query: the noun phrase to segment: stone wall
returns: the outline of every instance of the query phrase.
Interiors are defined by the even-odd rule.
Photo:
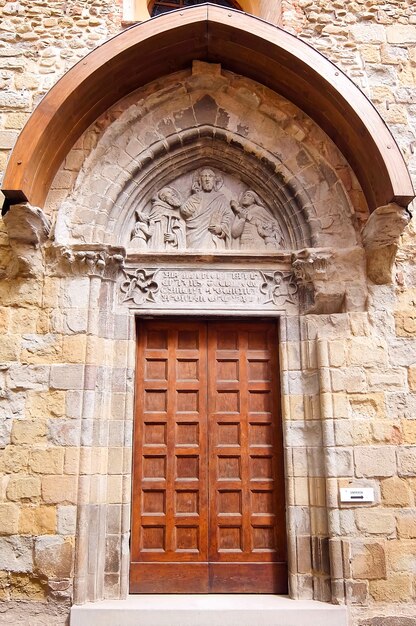
[[[115,253],[70,258],[64,271],[51,249],[38,250],[38,269],[28,276],[16,275],[21,268],[2,221],[0,235],[0,474],[0,596],[9,612],[0,616],[0,623],[30,624],[64,624],[73,595],[73,578],[76,571],[79,600],[124,595],[128,552],[130,451],[135,334],[127,311],[113,309],[114,278],[101,265],[112,265]],[[414,626],[416,547],[416,313],[415,227],[411,221],[399,248],[393,284],[377,286],[369,282],[367,311],[305,316],[282,325],[283,402],[286,434],[289,514],[295,531],[290,537],[292,595],[350,603],[354,626]],[[409,1],[397,0],[382,5],[374,0],[329,3],[319,0],[282,0],[282,26],[310,43],[343,69],[371,99],[397,139],[416,182],[416,10]],[[0,2],[0,169],[4,169],[9,151],[33,107],[67,69],[121,28],[122,6],[102,0],[86,3]],[[125,109],[117,107],[80,138],[55,179],[46,210],[52,222],[97,143]],[[356,507],[338,504],[338,487],[363,483],[375,489],[376,504]],[[351,198],[362,223],[366,218],[365,207],[360,206],[360,191],[351,185]],[[88,546],[88,528],[96,531],[96,543]]]

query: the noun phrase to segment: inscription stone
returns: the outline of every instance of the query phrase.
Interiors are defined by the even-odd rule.
[[[252,308],[256,309],[277,310],[285,308],[289,304],[296,304],[297,286],[292,273],[278,270],[228,269],[193,269],[175,268],[145,269],[125,270],[125,278],[121,286],[124,302],[130,302],[142,308],[188,308],[194,304],[203,304],[205,309],[243,309]]]

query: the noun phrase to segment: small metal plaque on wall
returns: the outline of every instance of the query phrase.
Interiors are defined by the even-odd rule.
[[[340,502],[374,502],[374,488],[361,488],[340,488]]]

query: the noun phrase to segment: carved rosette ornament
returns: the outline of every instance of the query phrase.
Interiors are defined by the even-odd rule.
[[[125,279],[121,284],[120,289],[124,295],[123,302],[128,302],[130,301],[139,306],[147,302],[155,302],[154,293],[159,290],[159,285],[154,279],[158,271],[157,269],[139,269],[129,272],[125,272]]]
[[[367,259],[367,276],[376,284],[386,284],[391,283],[393,279],[392,275],[400,238],[411,217],[410,211],[394,203],[379,207],[372,213],[363,229],[362,234],[363,244],[366,251]]]

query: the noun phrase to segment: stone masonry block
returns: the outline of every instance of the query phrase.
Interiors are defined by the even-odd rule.
[[[0,362],[15,361],[18,359],[18,355],[20,348],[20,344],[21,338],[17,335],[0,335]]]
[[[347,448],[337,448],[333,447],[325,450],[326,465],[328,476],[338,477],[340,476],[345,477],[349,477],[353,476],[353,459],[352,450]]]
[[[18,530],[18,525],[19,509],[17,505],[10,503],[0,503],[0,535],[10,535],[17,534]]]
[[[400,476],[414,476],[416,469],[416,446],[411,447],[404,447],[399,449],[397,453],[398,459],[398,468]]]
[[[31,444],[44,441],[46,433],[46,424],[44,420],[13,420],[11,439],[13,443],[17,445],[24,444]]]
[[[351,418],[368,420],[371,419],[380,419],[385,417],[385,401],[384,394],[380,392],[372,392],[374,393],[348,394],[348,400],[350,407],[349,415]]]
[[[382,25],[371,23],[366,22],[362,23],[358,23],[351,26],[351,33],[354,39],[359,43],[381,43],[385,42],[386,38],[385,30]]]
[[[416,512],[413,508],[413,510],[400,511],[397,517],[397,521],[398,535],[403,538],[410,539],[416,539]]]
[[[386,477],[393,476],[396,472],[396,452],[394,446],[374,446],[370,447],[358,447],[354,449],[355,470],[357,478],[366,477]]]
[[[394,420],[395,419],[414,419],[416,415],[416,394],[407,392],[408,393],[390,393],[386,392],[386,404],[387,416]]]
[[[387,580],[375,580],[370,583],[370,596],[377,602],[386,602],[393,603],[408,602],[413,600],[413,578],[412,574],[406,573],[394,573],[389,576]]]
[[[46,599],[46,591],[47,591],[45,583],[35,576],[29,574],[13,573],[10,576],[10,590],[11,600],[19,604],[19,601],[40,602],[44,602]]]
[[[27,448],[12,445],[6,447],[4,450],[0,451],[0,473],[6,474],[13,473],[25,473],[28,467],[29,451]]]
[[[388,43],[393,44],[397,44],[416,43],[416,30],[414,25],[398,24],[393,24],[395,25],[388,26],[386,30]]]
[[[73,567],[73,546],[71,541],[58,536],[52,536],[48,537],[41,537],[35,540],[35,563],[38,573],[49,578],[68,578],[72,575]]]
[[[66,503],[71,504],[75,504],[77,500],[76,496],[77,492],[77,480],[76,476],[57,476],[54,475],[50,476],[44,476],[42,479],[42,498],[45,503],[56,504],[62,504]]]
[[[38,365],[37,366],[31,365],[22,366],[22,365],[15,366],[10,368],[9,373],[9,387],[14,390],[23,389],[36,389],[40,390],[48,388],[50,367]]]
[[[353,366],[360,365],[364,367],[369,367],[373,366],[378,367],[384,364],[387,364],[387,353],[385,344],[379,340],[373,338],[363,337],[349,339],[348,356],[348,363]]]
[[[50,385],[52,389],[71,390],[75,390],[82,389],[84,377],[84,366],[80,364],[71,364],[69,365],[55,365],[51,367]]]
[[[416,618],[401,616],[398,615],[394,616],[389,616],[384,615],[380,616],[374,617],[359,622],[359,626],[416,626]]]
[[[14,572],[31,572],[33,568],[33,542],[32,538],[26,537],[22,537],[12,536],[14,537],[6,538],[0,537],[0,570],[4,570]]]
[[[77,511],[76,506],[68,505],[62,505],[57,507],[57,530],[60,535],[70,535],[74,536],[76,532],[76,519]]]
[[[401,424],[403,439],[403,443],[408,444],[416,444],[416,420],[401,420]]]
[[[356,579],[365,579],[370,580],[385,579],[387,574],[386,563],[386,556],[384,542],[375,542],[363,540],[356,540],[352,543],[351,550],[352,554],[351,563],[352,577]]]
[[[57,420],[55,419],[49,420],[48,427],[48,436],[51,442],[58,446],[78,446],[80,441],[80,432],[81,426],[79,420],[63,419],[64,418]]]
[[[52,534],[56,532],[56,508],[52,506],[23,506],[20,512],[19,521],[19,532],[24,535],[31,535],[35,536],[48,534]]]
[[[391,368],[378,371],[368,372],[368,384],[370,390],[401,390],[405,389],[406,383],[406,370],[397,368]]]
[[[50,417],[61,417],[65,415],[65,402],[66,400],[65,391],[49,391],[41,392],[31,391],[29,393],[26,407],[28,416],[35,419],[39,418],[44,419]]]
[[[46,450],[33,450],[30,455],[29,466],[32,472],[44,474],[62,474],[64,462],[64,448],[51,448]]]
[[[410,486],[407,481],[397,476],[394,476],[381,481],[381,491],[383,504],[386,506],[401,507],[406,507],[411,505],[412,501],[412,492]]]
[[[66,281],[62,288],[61,307],[63,308],[86,309],[88,308],[89,292],[90,281],[88,277],[77,277]]]
[[[408,369],[408,381],[409,387],[412,391],[416,391],[416,366],[410,366]]]
[[[396,520],[393,512],[383,511],[377,508],[363,508],[355,511],[356,522],[359,530],[369,534],[375,534],[387,536],[394,534],[396,527]]]
[[[41,492],[40,487],[41,485],[39,477],[21,476],[16,475],[11,477],[7,487],[6,495],[8,500],[15,501],[23,500],[28,501],[35,500],[39,497]]]
[[[388,559],[391,569],[395,571],[412,572],[416,575],[416,540],[407,540],[399,539],[401,540],[389,541],[388,544]]]
[[[65,362],[70,363],[85,363],[86,353],[87,335],[69,335],[63,337],[63,358]]]

